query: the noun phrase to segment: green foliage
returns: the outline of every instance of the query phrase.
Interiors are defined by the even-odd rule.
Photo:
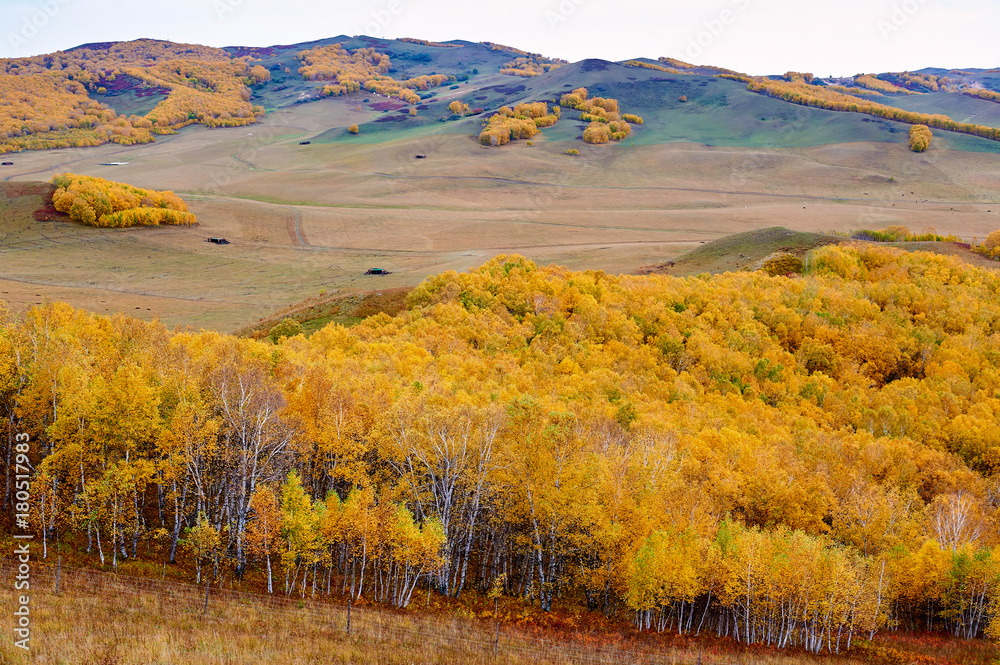
[[[277,343],[283,338],[292,337],[301,333],[303,329],[301,324],[294,319],[286,318],[271,328],[268,335],[273,342]]]
[[[785,253],[779,253],[766,259],[762,265],[761,270],[767,274],[773,276],[797,274],[802,273],[804,268],[803,263],[799,258],[791,254]]]
[[[916,234],[904,225],[894,225],[878,230],[863,229],[852,232],[850,238],[878,242],[961,242],[961,238],[954,235],[942,236],[935,233],[932,229],[924,233]]]

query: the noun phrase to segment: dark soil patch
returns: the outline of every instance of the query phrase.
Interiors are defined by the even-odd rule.
[[[396,110],[407,107],[407,105],[401,102],[385,101],[387,102],[380,102],[370,103],[369,106],[372,110],[379,111],[385,111]]]
[[[113,81],[102,76],[98,85],[104,87],[107,91],[105,95],[111,97],[123,94],[129,92],[134,92],[136,97],[145,97],[153,95],[167,96],[170,92],[170,88],[158,87],[144,87],[144,82],[137,78],[124,74],[117,74]]]
[[[69,215],[60,212],[55,209],[52,202],[52,196],[57,188],[53,184],[44,182],[2,182],[0,186],[0,193],[4,194],[8,200],[28,196],[41,198],[41,205],[31,215],[37,221],[70,221]]]
[[[581,64],[581,71],[583,72],[604,71],[608,69],[610,64],[608,61],[597,59],[586,59]]]
[[[394,122],[405,121],[408,115],[404,114],[405,115],[387,115],[379,118],[375,120],[376,123],[389,122]]]
[[[279,54],[276,49],[269,47],[257,48],[259,47],[251,47],[239,46],[237,47],[227,47],[223,49],[232,54],[234,58],[240,58],[245,56],[249,56],[255,59],[262,60]]]
[[[521,92],[527,89],[525,85],[510,86],[506,86],[502,84],[498,84],[498,85],[482,88],[482,91],[494,91],[499,94],[506,95]]]

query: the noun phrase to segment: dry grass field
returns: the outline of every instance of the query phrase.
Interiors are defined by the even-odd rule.
[[[268,596],[212,587],[206,601],[205,587],[156,577],[137,577],[69,567],[62,569],[57,594],[54,566],[35,563],[32,571],[30,652],[15,648],[9,640],[0,644],[0,661],[14,665],[35,663],[85,665],[180,663],[192,665],[226,665],[240,663],[308,664],[319,663],[387,664],[624,665],[855,665],[874,662],[986,665],[995,649],[979,641],[950,640],[940,635],[882,633],[871,645],[852,650],[850,654],[815,656],[799,652],[747,646],[708,636],[698,639],[656,633],[626,634],[611,630],[541,630],[523,625],[524,613],[505,598],[499,631],[489,602],[443,614],[439,610],[412,612],[353,607],[348,627],[348,609],[341,599]],[[9,614],[14,610],[12,595],[0,597],[0,611]],[[2,565],[0,579],[9,580],[13,567]]]
[[[121,310],[167,323],[231,331],[251,324],[293,303],[315,296],[413,285],[431,273],[472,267],[499,253],[521,253],[538,262],[624,273],[663,263],[706,242],[734,233],[779,226],[798,231],[842,231],[898,224],[972,239],[1000,227],[1000,165],[993,154],[936,148],[919,155],[896,143],[852,143],[800,148],[726,148],[689,143],[590,145],[544,139],[489,150],[467,137],[477,119],[341,138],[332,130],[378,115],[344,99],[328,99],[269,113],[262,125],[233,129],[190,128],[149,145],[126,148],[114,146],[16,154],[0,173],[0,182],[43,181],[60,172],[72,171],[180,193],[200,219],[199,227],[113,230],[31,220],[32,201],[0,200],[0,297],[16,309],[49,299],[109,312]],[[389,276],[363,276],[369,266],[392,270]],[[208,236],[225,236],[232,244],[222,247],[205,242]],[[579,157],[563,154],[568,147],[580,147]],[[129,162],[120,166],[100,166],[109,161]]]

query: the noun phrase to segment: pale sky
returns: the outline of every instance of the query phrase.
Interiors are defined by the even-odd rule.
[[[447,40],[492,41],[572,61],[590,57],[618,60],[636,57],[672,56],[699,64],[712,64],[759,75],[805,70],[820,76],[921,69],[930,66],[950,68],[1000,68],[1000,42],[994,33],[1000,24],[1000,0],[707,0],[701,2],[670,0],[530,0],[526,2],[431,0],[353,0],[349,2],[320,2],[301,0],[169,0],[160,3],[129,0],[0,0],[0,57],[27,56],[69,48],[87,42],[128,40],[147,37],[215,46],[288,44],[345,34]]]

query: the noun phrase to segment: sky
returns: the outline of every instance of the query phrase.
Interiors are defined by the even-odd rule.
[[[572,61],[588,58],[619,59],[668,56],[699,64],[714,64],[756,75],[801,71],[825,77],[925,68],[1000,68],[1000,42],[994,32],[1000,21],[1000,0],[723,0],[685,1],[671,0],[538,0],[508,2],[476,0],[354,0],[350,3],[297,0],[170,0],[160,3],[125,0],[0,0],[0,57],[20,57],[68,49],[86,42],[131,40],[146,37],[214,46],[290,44],[344,34],[446,40],[492,41]]]

